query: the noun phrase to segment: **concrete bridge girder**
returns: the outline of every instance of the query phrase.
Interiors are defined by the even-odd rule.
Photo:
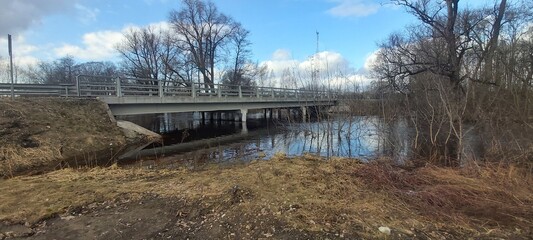
[[[143,97],[121,98],[100,98],[108,104],[114,115],[132,115],[143,114],[166,113],[192,112],[229,111],[241,111],[243,122],[249,109],[295,108],[302,108],[303,112],[306,107],[321,106],[333,106],[337,102],[326,100],[305,101],[299,100],[273,100],[241,99],[237,100],[231,99],[206,98],[204,99],[200,98],[192,99],[188,98],[182,99],[165,99],[149,97]]]

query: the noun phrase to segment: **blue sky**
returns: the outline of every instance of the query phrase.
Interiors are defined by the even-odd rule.
[[[415,20],[402,9],[395,6],[380,4],[387,1],[357,0],[214,0],[220,11],[231,16],[251,32],[250,39],[252,43],[253,60],[259,63],[270,63],[273,68],[291,64],[304,64],[316,51],[316,30],[320,33],[319,47],[320,55],[335,64],[340,64],[354,72],[363,72],[368,61],[377,49],[377,43],[385,38],[390,32],[398,31]],[[7,57],[7,34],[13,34],[15,41],[15,61],[20,64],[28,64],[40,60],[48,61],[70,54],[80,62],[89,61],[116,61],[117,57],[114,46],[127,28],[164,24],[170,10],[180,8],[180,0],[0,0],[0,30],[0,35],[1,57]],[[474,0],[480,3],[484,0]]]

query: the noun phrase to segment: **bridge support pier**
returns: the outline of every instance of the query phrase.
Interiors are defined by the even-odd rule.
[[[241,120],[242,122],[246,122],[247,121],[247,117],[248,109],[243,109],[239,110],[241,111]]]
[[[303,106],[301,107],[302,121],[305,122],[306,122],[307,118],[307,107]]]
[[[247,123],[248,122],[244,121],[241,123],[242,127],[241,134],[247,134],[248,132]]]

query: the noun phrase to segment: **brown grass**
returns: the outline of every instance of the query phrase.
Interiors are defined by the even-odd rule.
[[[254,217],[269,216],[286,223],[286,227],[311,231],[323,231],[371,238],[379,236],[378,227],[387,226],[394,230],[395,236],[437,238],[462,238],[467,236],[490,237],[522,237],[531,234],[531,220],[533,192],[531,188],[531,176],[512,166],[479,166],[463,170],[429,167],[413,170],[404,170],[384,164],[363,164],[351,159],[334,159],[327,161],[311,155],[292,159],[279,154],[270,161],[259,160],[249,164],[230,167],[211,166],[200,171],[180,170],[144,170],[140,169],[100,168],[80,171],[65,169],[40,176],[20,177],[0,181],[0,219],[12,221],[35,221],[94,202],[110,201],[125,196],[134,198],[146,194],[154,194],[163,198],[178,198],[204,205],[212,206],[213,211],[229,211],[238,215]]]
[[[54,98],[21,98],[14,101],[4,99],[0,101],[0,177],[8,177],[25,170],[38,168],[39,166],[59,164],[62,160],[77,157],[91,152],[109,148],[110,144],[116,146],[124,144],[125,140],[121,131],[108,117],[104,103],[94,100],[89,100]]]
[[[513,165],[487,165],[481,166],[473,164],[460,169],[434,167],[430,166],[410,171],[384,164],[367,164],[357,169],[355,175],[374,189],[391,195],[423,215],[445,221],[461,222],[463,226],[470,228],[476,228],[480,227],[486,229],[501,227],[530,229],[533,224],[533,179],[530,172],[522,168],[518,168]]]

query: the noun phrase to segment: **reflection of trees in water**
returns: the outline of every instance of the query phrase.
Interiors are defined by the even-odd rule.
[[[220,122],[216,121],[203,123],[189,113],[189,116],[163,115],[137,116],[134,122],[146,125],[152,124],[152,129],[156,128],[163,129],[173,140],[165,141],[165,147],[174,144],[191,143],[192,145],[181,145],[179,153],[175,153],[182,163],[188,161],[203,164],[209,162],[220,163],[251,160],[259,158],[259,153],[268,159],[277,152],[282,152],[293,156],[302,154],[306,152],[317,154],[327,157],[336,156],[360,158],[369,160],[378,157],[386,156],[402,161],[411,153],[411,129],[406,120],[385,121],[381,118],[373,116],[341,116],[337,115],[324,118],[322,122],[315,122],[303,123],[294,121],[288,122],[280,122],[254,121],[248,122],[249,128],[248,134],[240,134],[241,127],[239,123],[224,121]],[[216,136],[224,136],[224,140],[212,138]]]
[[[116,117],[120,120],[130,121],[136,124],[155,132],[160,133],[166,133],[177,130],[187,129],[191,129],[199,126],[200,122],[195,114],[191,113],[166,113],[162,114],[148,114],[138,115],[120,116]]]
[[[403,158],[408,152],[408,127],[404,121],[386,122],[377,117],[351,116],[341,116],[325,121],[299,125],[296,131],[289,131],[281,135],[287,143],[286,149],[296,146],[297,151],[288,151],[294,154],[305,152],[316,153],[327,157],[334,156],[373,158],[380,156],[388,156],[396,158]]]

